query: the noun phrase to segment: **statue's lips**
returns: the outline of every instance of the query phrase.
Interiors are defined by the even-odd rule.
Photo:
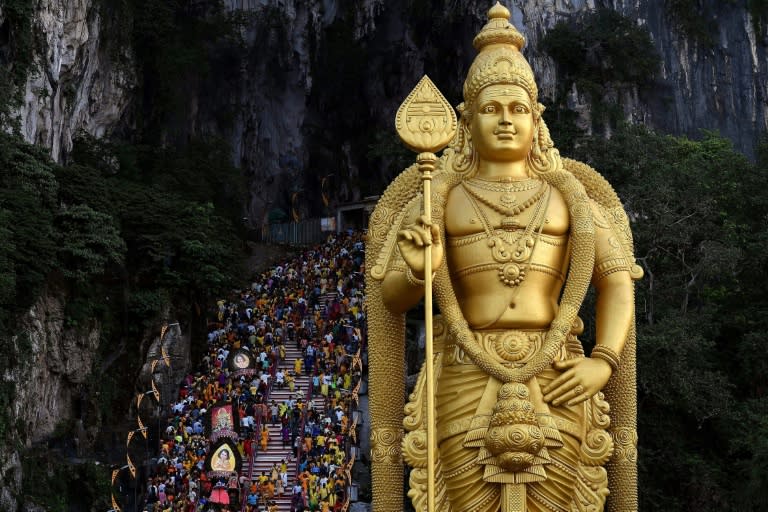
[[[514,138],[516,134],[511,132],[497,132],[496,135],[498,139],[505,140],[514,140]]]

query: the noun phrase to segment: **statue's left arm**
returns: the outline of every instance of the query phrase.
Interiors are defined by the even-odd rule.
[[[564,403],[571,405],[585,400],[602,390],[619,364],[622,351],[633,320],[634,304],[634,295],[629,263],[626,258],[617,235],[597,204],[593,202],[592,206],[595,225],[595,244],[596,256],[592,282],[597,292],[596,317],[596,344],[590,357],[555,362],[554,367],[564,373],[544,388],[545,399],[556,405]]]

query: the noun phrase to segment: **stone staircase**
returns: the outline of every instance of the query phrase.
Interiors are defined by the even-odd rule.
[[[289,512],[292,495],[291,491],[296,475],[297,463],[293,456],[291,443],[283,448],[280,424],[268,424],[269,438],[266,452],[258,450],[253,465],[252,478],[258,478],[262,472],[269,476],[274,463],[279,468],[283,460],[288,461],[288,486],[281,498],[276,494],[274,499],[280,512]],[[287,340],[286,345],[286,359],[278,365],[286,372],[293,369],[295,359],[302,357],[301,350],[297,348],[295,340]],[[278,404],[288,399],[291,393],[287,385],[282,390],[273,385],[268,401],[269,405],[273,400]],[[295,376],[295,390],[301,389],[304,393],[304,402],[309,401],[310,377],[303,374]],[[244,459],[241,474],[247,477],[251,474],[251,463]],[[323,404],[316,404],[314,408],[319,409]],[[297,398],[294,392],[293,399]],[[315,403],[323,401],[314,400]],[[259,444],[254,442],[254,446]]]

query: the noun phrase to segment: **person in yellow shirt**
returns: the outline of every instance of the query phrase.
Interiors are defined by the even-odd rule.
[[[295,392],[295,379],[292,373],[288,371],[285,375],[284,379],[288,386],[291,393]]]

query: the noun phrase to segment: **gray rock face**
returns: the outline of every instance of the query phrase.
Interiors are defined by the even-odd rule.
[[[59,293],[43,293],[21,320],[14,340],[17,364],[2,370],[3,381],[15,383],[15,396],[10,416],[12,425],[23,428],[23,432],[12,431],[12,436],[28,445],[45,439],[51,435],[58,423],[75,417],[75,405],[79,397],[80,387],[90,375],[100,339],[101,329],[99,324],[95,322],[75,330],[65,325],[65,300]],[[0,445],[0,503],[1,510],[16,510],[16,498],[21,490],[22,469],[17,442]]]
[[[5,485],[0,486],[0,509],[12,511],[17,509],[17,497],[21,489],[22,483],[22,469],[18,451],[13,446],[0,445],[0,476]]]
[[[54,160],[59,160],[72,148],[72,138],[81,130],[97,137],[108,136],[126,111],[135,82],[131,55],[125,49],[109,53],[103,41],[104,37],[98,3],[90,0],[42,0],[36,4],[33,22],[37,45],[33,59],[33,69],[28,78],[24,93],[24,102],[19,112],[24,140],[49,147]]]
[[[318,212],[320,182],[328,176],[337,201],[348,201],[379,191],[395,171],[379,161],[372,170],[368,153],[374,133],[392,134],[392,120],[399,104],[424,72],[429,74],[452,103],[460,102],[461,81],[475,53],[470,40],[484,23],[491,0],[461,0],[442,11],[429,11],[430,2],[398,0],[363,0],[355,2],[332,0],[225,0],[227,8],[247,12],[250,20],[245,30],[247,47],[235,79],[228,77],[215,85],[216,97],[201,97],[191,103],[191,134],[220,132],[215,115],[224,106],[237,112],[232,126],[224,136],[232,143],[234,160],[250,177],[249,217],[253,225],[260,226],[274,207]],[[552,98],[559,76],[554,62],[540,49],[539,41],[556,23],[602,7],[611,8],[648,29],[663,63],[651,95],[633,90],[618,92],[626,118],[669,133],[697,136],[701,129],[715,130],[732,139],[737,148],[752,155],[758,135],[768,130],[768,38],[757,34],[747,9],[731,2],[703,1],[704,9],[714,20],[710,46],[684,35],[662,1],[643,0],[505,0],[515,24],[528,39],[525,52],[538,78],[542,98]],[[54,159],[61,159],[70,148],[73,135],[82,130],[98,137],[110,135],[122,118],[129,117],[135,79],[130,49],[108,49],[98,6],[91,0],[41,0],[34,18],[38,35],[37,70],[28,80],[24,106],[20,111],[25,139],[49,146]],[[569,96],[569,106],[581,114],[581,125],[589,128],[590,108],[588,96],[574,87]]]
[[[367,142],[359,140],[360,130],[390,131],[396,108],[424,72],[428,73],[453,103],[460,102],[461,81],[475,54],[470,40],[483,24],[491,1],[469,0],[451,3],[451,12],[414,11],[417,2],[367,0],[350,4],[328,0],[300,2],[261,0],[248,2],[230,2],[230,7],[245,9],[255,14],[249,41],[253,54],[243,71],[242,89],[238,95],[243,107],[238,128],[231,134],[241,164],[251,176],[250,221],[259,226],[272,207],[284,205],[288,196],[317,196],[318,181],[331,173],[350,173],[334,180],[341,201],[357,199],[366,193],[359,183],[368,180],[387,182],[392,170],[367,168]],[[661,2],[646,0],[514,0],[505,2],[511,9],[514,23],[528,39],[525,52],[538,78],[542,98],[553,98],[559,77],[555,64],[540,48],[540,40],[559,21],[570,20],[599,7],[611,8],[648,29],[662,65],[651,95],[632,90],[617,92],[626,118],[665,132],[696,137],[702,129],[715,130],[730,138],[738,149],[752,155],[758,135],[768,130],[768,39],[759,40],[747,9],[712,1],[706,2],[708,10],[718,17],[712,47],[698,42],[683,34]],[[569,96],[570,107],[582,115],[581,126],[589,128],[590,108],[588,97],[574,86]],[[351,25],[348,56],[338,58],[338,32],[343,24]],[[358,83],[349,90],[343,74],[356,71]],[[265,34],[263,20],[272,19]],[[354,62],[356,50],[364,63]],[[325,77],[336,72],[338,81]]]
[[[183,334],[178,322],[172,322],[162,337],[159,336],[153,339],[148,350],[140,373],[139,380],[145,387],[148,392],[151,388],[151,382],[153,379],[160,395],[161,404],[167,408],[169,402],[178,396],[178,385],[189,372],[191,367],[191,341],[189,336]],[[158,362],[153,365],[153,361]]]
[[[21,352],[20,358],[29,361],[15,368],[5,370],[4,379],[17,382],[17,398],[14,403],[13,415],[24,423],[29,442],[33,443],[47,438],[54,430],[58,422],[73,417],[74,399],[79,398],[78,388],[90,376],[100,339],[100,326],[95,322],[84,328],[69,328],[65,326],[64,300],[60,295],[44,293],[36,302],[22,321],[21,333],[16,336],[17,341],[24,335],[30,340],[28,346],[22,347],[17,342],[17,350]]]

